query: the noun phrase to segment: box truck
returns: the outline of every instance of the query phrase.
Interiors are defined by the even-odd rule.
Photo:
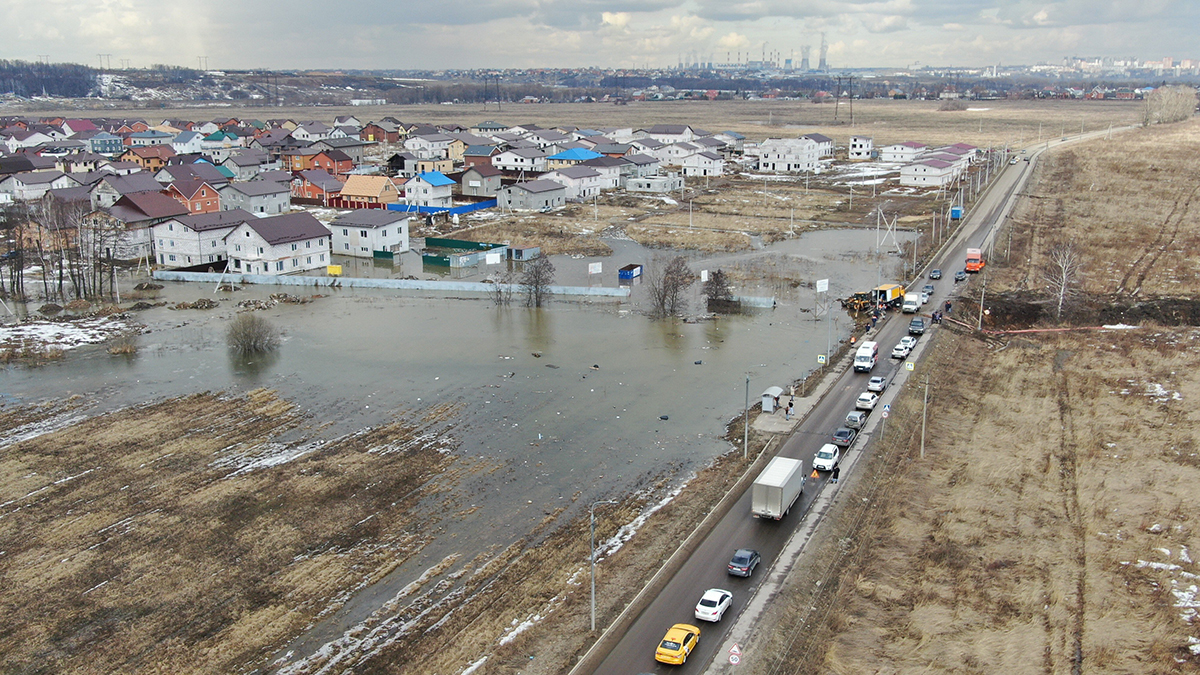
[[[975,248],[968,248],[966,254],[965,271],[971,273],[979,272],[985,265],[981,249]]]
[[[916,313],[921,308],[921,298],[920,293],[905,293],[902,308],[902,313]]]
[[[785,516],[800,495],[806,479],[801,460],[779,457],[774,457],[755,480],[752,486],[752,516],[759,518],[767,518],[779,520]]]

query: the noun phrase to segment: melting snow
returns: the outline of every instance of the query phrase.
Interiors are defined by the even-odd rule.
[[[90,318],[68,321],[35,321],[0,327],[0,347],[18,347],[27,342],[43,346],[66,350],[89,344],[100,344],[130,328],[128,323],[119,319],[104,318]]]
[[[254,447],[223,457],[212,462],[210,466],[217,468],[229,468],[234,470],[224,478],[232,478],[258,469],[267,468],[287,463],[321,448],[327,442],[323,440],[316,440],[297,446],[292,446],[281,443],[273,442]]]

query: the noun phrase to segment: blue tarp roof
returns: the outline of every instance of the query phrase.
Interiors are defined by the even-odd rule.
[[[434,171],[430,172],[424,172],[417,175],[416,177],[428,183],[433,186],[442,186],[455,184],[455,182],[440,172]]]
[[[554,160],[577,161],[582,162],[602,156],[594,151],[581,148],[573,148],[548,157],[548,159]]]

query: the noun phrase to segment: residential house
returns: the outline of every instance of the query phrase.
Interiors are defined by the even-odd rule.
[[[452,190],[455,182],[440,172],[434,171],[420,173],[404,183],[404,199],[407,204],[419,206],[452,207]]]
[[[952,183],[957,174],[952,163],[936,159],[922,159],[901,168],[900,185],[912,187],[943,187]]]
[[[411,136],[404,141],[404,146],[406,150],[416,155],[419,159],[442,158],[448,158],[449,146],[454,139],[442,133]]]
[[[51,136],[38,131],[26,130],[19,130],[11,133],[2,143],[7,149],[9,154],[15,153],[24,148],[32,148],[54,140]]]
[[[820,151],[818,145],[813,139],[801,137],[799,138],[769,138],[760,143],[756,150],[758,158],[757,167],[759,171],[790,173],[814,171],[818,165]]]
[[[67,173],[88,172],[95,171],[108,162],[107,158],[101,155],[89,152],[81,152],[69,155],[63,158],[59,162],[59,169]]]
[[[92,152],[105,155],[117,155],[124,152],[125,148],[122,138],[105,131],[100,131],[86,140]]]
[[[632,164],[635,168],[632,175],[639,178],[654,175],[659,172],[661,165],[660,161],[656,158],[649,155],[641,154],[632,154],[624,157],[623,159]]]
[[[529,133],[526,138],[536,144],[538,148],[545,150],[548,148],[572,142],[573,139],[568,135],[560,132],[549,130],[536,130]]]
[[[873,158],[873,138],[862,136],[855,136],[851,136],[848,148],[848,159],[853,160],[868,160]]]
[[[475,134],[488,135],[501,132],[508,130],[508,126],[494,121],[488,120],[476,124],[470,127],[470,131]]]
[[[166,189],[164,193],[180,202],[188,209],[189,213],[196,214],[217,212],[221,210],[220,195],[217,189],[205,181],[197,179],[189,179],[172,182]]]
[[[233,182],[220,189],[221,209],[228,210],[241,208],[254,214],[280,214],[290,212],[290,186],[270,181]]]
[[[453,171],[453,163],[449,158],[439,159],[435,158],[433,159],[419,159],[417,162],[417,173],[435,172],[434,171],[448,174]]]
[[[338,216],[330,225],[332,240],[332,252],[336,254],[360,257],[390,257],[409,250],[409,216],[402,212],[383,209],[355,210]]]
[[[92,209],[98,209],[111,207],[123,197],[136,194],[151,193],[160,193],[164,187],[150,173],[142,171],[125,175],[114,174],[105,176],[92,186],[91,193]]]
[[[566,200],[586,200],[600,193],[602,186],[601,174],[593,168],[581,166],[569,166],[544,173],[540,178],[544,180],[551,180],[563,184],[566,188]]]
[[[322,151],[312,147],[289,149],[281,153],[281,160],[284,170],[294,172],[309,170],[313,169],[313,161]]]
[[[636,153],[637,149],[633,145],[624,143],[599,143],[590,149],[600,154],[611,157],[621,157],[627,155]]]
[[[834,157],[834,142],[832,138],[818,133],[809,133],[799,137],[814,141],[817,145],[819,158]]]
[[[330,232],[317,219],[307,212],[300,212],[265,218],[253,218],[239,224],[225,236],[227,254],[231,263],[231,271],[250,274],[279,275],[303,272],[323,268],[329,264]]]
[[[551,180],[540,180],[518,183],[501,189],[497,194],[498,207],[516,210],[547,210],[564,204],[566,200],[566,187],[561,183]]]
[[[293,199],[315,200],[324,206],[329,206],[330,200],[339,196],[344,185],[341,181],[323,170],[308,170],[297,173],[291,182],[291,194]]]
[[[240,208],[193,215],[178,216],[155,224],[151,229],[158,264],[170,268],[184,268],[193,266],[218,265],[223,268],[227,255],[226,236],[236,227],[256,217]]]
[[[313,143],[311,147],[320,150],[337,150],[342,152],[349,156],[356,166],[361,165],[364,161],[364,155],[365,149],[369,146],[375,145],[375,143],[362,141],[356,138],[344,137],[346,138],[330,138],[317,141]]]
[[[501,152],[499,146],[490,145],[475,145],[467,147],[464,151],[462,159],[465,167],[469,167],[483,165],[491,165],[493,157]]]
[[[102,257],[120,260],[152,259],[154,255],[151,227],[170,218],[188,214],[186,208],[179,202],[159,192],[145,192],[125,195],[110,207],[94,210],[84,218],[85,237],[107,236],[99,233],[118,233],[113,241],[104,243]]]
[[[170,164],[164,167],[158,172],[154,174],[154,179],[158,182],[165,185],[176,181],[198,179],[206,181],[211,185],[218,188],[229,182],[229,178],[216,167],[203,160],[195,163],[181,164]]]
[[[212,160],[214,164],[220,164],[228,158],[235,148],[243,147],[242,139],[235,134],[224,131],[217,131],[202,138],[201,143],[203,153]]]
[[[13,174],[34,171],[35,167],[29,155],[19,154],[21,155],[9,156],[0,155],[0,179]]]
[[[301,141],[312,142],[330,137],[331,128],[320,122],[308,122],[298,125],[291,133],[292,137]]]
[[[353,115],[347,116],[338,116],[334,118],[334,127],[352,127],[357,130],[362,128],[363,124]]]
[[[492,157],[493,165],[505,171],[541,173],[547,171],[547,155],[544,151],[534,148],[519,148],[507,150]]]
[[[704,151],[684,157],[681,164],[684,176],[718,176],[723,175],[725,161],[723,156],[717,153],[709,151]]]
[[[350,175],[343,186],[338,201],[343,208],[381,208],[391,203],[400,202],[400,194],[398,189],[392,181],[384,176]]]
[[[697,138],[709,135],[708,133],[695,129],[689,125],[681,124],[657,124],[648,128],[636,131],[635,135],[641,138],[651,138],[664,144],[687,143]]]
[[[67,119],[61,125],[63,132],[70,136],[75,136],[85,131],[99,131],[91,120],[83,119]]]
[[[338,176],[349,173],[354,167],[354,162],[347,154],[339,150],[322,150],[313,156],[311,164],[313,169],[323,170],[335,176]]]
[[[547,170],[554,170],[582,163],[588,160],[595,159],[603,155],[594,151],[580,148],[574,148],[551,155],[546,158],[547,166]]]
[[[655,154],[660,158],[663,164],[667,165],[678,166],[682,164],[682,160],[687,157],[693,155],[702,151],[700,147],[691,143],[684,142],[680,142],[660,148]]]
[[[622,157],[601,156],[583,162],[577,166],[590,168],[598,172],[600,176],[599,181],[601,190],[617,189],[621,184],[623,176],[636,175],[636,166]]]
[[[908,141],[883,147],[879,151],[879,160],[886,162],[909,163],[914,161],[928,150],[928,146],[923,143],[912,141]]]
[[[673,172],[663,175],[648,175],[628,178],[625,182],[625,189],[630,192],[651,193],[668,193],[682,190],[684,186],[684,178],[678,174]]]
[[[502,186],[502,180],[503,172],[490,164],[470,165],[461,175],[460,190],[463,195],[482,197],[494,197]]]
[[[393,154],[386,162],[386,173],[390,176],[398,176],[406,178],[412,177],[419,172],[417,168],[418,160],[416,156],[410,153],[405,152]]]
[[[736,154],[740,154],[744,152],[744,148],[745,136],[740,133],[726,130],[713,135],[713,138],[723,141],[732,153]],[[830,139],[830,155],[832,155],[832,142]]]
[[[141,132],[135,132],[128,137],[130,147],[139,147],[155,145],[171,145],[174,136],[166,132],[154,130],[149,130]]]
[[[373,142],[398,143],[400,139],[400,134],[396,125],[390,122],[382,121],[371,122],[361,128],[359,134],[359,138],[364,141]]]
[[[70,176],[60,171],[41,171],[12,174],[0,181],[0,194],[10,194],[14,200],[23,201],[31,201],[42,198],[50,189],[61,189],[73,187],[79,187],[80,183]]]
[[[202,136],[198,132],[190,131],[181,131],[171,142],[171,146],[177,155],[188,154],[197,154],[202,152]]]
[[[128,161],[137,164],[147,171],[156,172],[166,165],[168,159],[176,154],[170,145],[148,145],[150,146],[131,147],[118,157],[122,161]]]
[[[234,180],[249,180],[266,168],[273,168],[267,154],[261,151],[248,150],[232,154],[220,164],[234,173]]]

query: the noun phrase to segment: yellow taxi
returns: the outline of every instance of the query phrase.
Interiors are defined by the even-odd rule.
[[[680,623],[672,626],[668,631],[656,650],[655,660],[662,663],[677,665],[685,663],[688,656],[698,643],[700,632],[698,627],[687,624]]]

